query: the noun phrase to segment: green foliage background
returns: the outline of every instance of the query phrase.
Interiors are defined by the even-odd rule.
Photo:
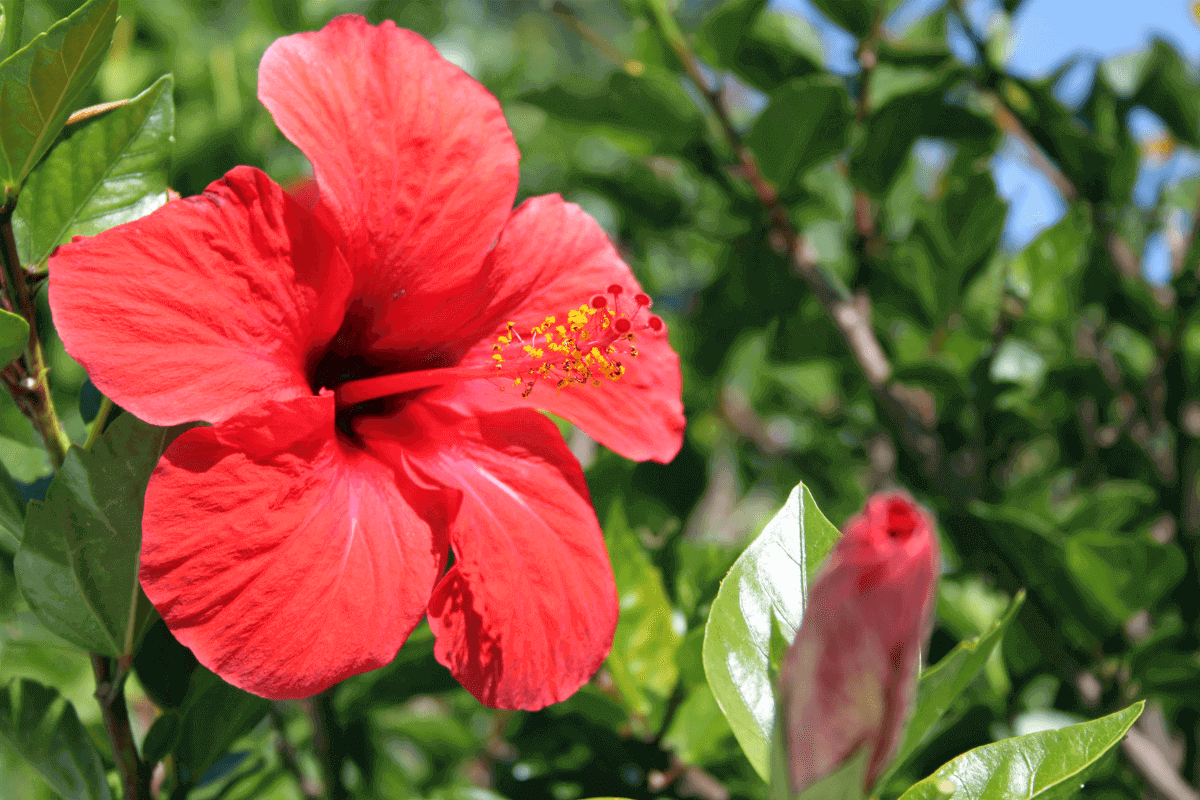
[[[257,60],[274,39],[352,11],[419,31],[499,97],[522,152],[520,197],[557,191],[587,209],[609,233],[656,302],[683,362],[688,428],[683,452],[671,465],[632,464],[563,426],[585,468],[621,585],[623,619],[609,664],[571,700],[536,714],[484,710],[433,660],[431,634],[422,626],[390,667],[346,681],[328,700],[338,729],[331,745],[346,796],[438,799],[649,797],[765,798],[766,788],[741,752],[707,684],[701,657],[702,630],[722,576],[801,480],[828,518],[839,525],[876,489],[904,486],[937,514],[947,559],[930,662],[990,628],[1022,586],[1029,594],[1001,646],[932,739],[896,769],[885,793],[894,796],[964,750],[1009,736],[1091,719],[1148,699],[1144,730],[1193,786],[1200,777],[1200,551],[1200,248],[1189,233],[1200,177],[1165,187],[1149,208],[1132,203],[1133,181],[1148,158],[1127,127],[1131,109],[1152,111],[1171,133],[1170,147],[1200,148],[1200,85],[1194,68],[1162,41],[1142,53],[1091,65],[1095,81],[1079,107],[1066,107],[1053,92],[1058,75],[1036,82],[1005,74],[1000,44],[978,35],[976,56],[965,63],[946,48],[946,22],[961,15],[953,0],[894,38],[879,29],[895,0],[822,0],[815,5],[862,40],[859,73],[845,78],[828,72],[818,38],[806,22],[751,0],[685,3],[673,13],[746,148],[738,150],[670,47],[664,0],[487,1],[483,0],[123,0],[112,47],[82,105],[131,97],[173,72],[176,131],[169,186],[189,196],[239,163],[260,166],[284,185],[307,174],[305,158],[281,136],[255,97]],[[202,674],[158,624],[145,635],[130,693],[136,736],[195,772],[195,798],[300,798],[268,715],[301,751],[300,771],[316,777],[309,720],[300,704],[267,705]],[[59,688],[72,702],[87,733],[106,754],[87,655],[46,631],[16,591],[11,544],[0,531],[0,682],[22,675]],[[1069,201],[1067,216],[1018,253],[1001,245],[1006,205],[997,195],[989,159],[1008,137],[1028,149]],[[7,397],[0,401],[0,460],[28,497],[43,495],[50,468],[33,429]],[[80,442],[99,398],[50,335],[51,383],[68,432]],[[0,743],[0,797],[55,797],[9,743]],[[1088,785],[1089,798],[1141,797],[1146,775],[1123,758],[1108,760]],[[1149,286],[1136,256],[1154,232],[1166,230],[1176,252],[1170,285]],[[23,42],[76,8],[73,0],[28,2]],[[830,318],[833,306],[852,309],[886,361],[885,371]],[[752,162],[779,192],[773,204],[746,179]],[[916,142],[940,144],[940,160],[917,157]],[[799,247],[787,253],[786,229],[799,232]]]

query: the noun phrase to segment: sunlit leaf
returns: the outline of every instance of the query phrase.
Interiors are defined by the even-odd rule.
[[[5,202],[15,195],[23,181],[60,132],[71,111],[93,79],[108,49],[116,23],[118,0],[89,0],[76,11],[33,39],[29,44],[0,63],[0,182],[5,188]]]
[[[89,236],[147,214],[166,202],[167,172],[172,147],[174,127],[173,78],[166,75],[127,104],[71,126],[42,162],[31,172],[21,192],[12,223],[23,264],[43,264],[52,249],[78,235]]]
[[[1057,800],[1073,796],[1081,790],[1104,756],[1117,746],[1142,712],[1145,701],[1141,701],[1124,710],[1100,719],[1058,729],[1007,739],[975,749],[951,761],[904,793],[900,800],[1031,800]]]
[[[840,536],[838,530],[820,513],[808,489],[802,483],[793,490],[783,508],[745,550],[722,583],[709,615],[703,649],[703,660],[709,684],[747,758],[763,778],[767,777],[775,704],[769,669],[773,617],[777,619],[786,638],[793,639],[802,619],[809,580],[813,578],[820,563]]]

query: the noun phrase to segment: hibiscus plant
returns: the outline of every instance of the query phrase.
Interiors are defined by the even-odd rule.
[[[1006,75],[999,32],[979,33],[958,0],[947,0],[900,33],[884,0],[815,0],[824,20],[855,40],[852,77],[836,73],[808,23],[761,0],[488,3],[115,0],[0,2],[0,374],[7,392],[0,428],[0,797],[85,799],[697,797],[712,800],[994,799],[1197,795],[1197,633],[1192,546],[1200,526],[1200,404],[1188,398],[1200,351],[1195,235],[1173,215],[1181,195],[1159,188],[1154,215],[1131,206],[1139,154],[1125,116],[1136,106],[1158,115],[1168,143],[1200,147],[1200,84],[1169,44],[1093,71],[1089,98],[1073,111],[1045,84]],[[1068,206],[1060,222],[1019,253],[1002,243],[1005,212],[988,161],[1005,146],[1023,147]],[[1145,280],[1135,248],[1155,225],[1173,232],[1171,282]]]

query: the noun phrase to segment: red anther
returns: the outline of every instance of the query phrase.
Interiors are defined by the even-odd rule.
[[[600,295],[597,295],[591,298],[590,303],[591,307],[597,309],[605,308],[607,306],[608,302],[606,298]]]
[[[647,324],[650,329],[656,332],[662,331],[665,327],[662,319],[655,315],[651,315],[647,321]]]
[[[607,289],[607,293],[617,297],[623,293],[623,289],[620,285],[612,284]]]
[[[648,295],[640,293],[634,296],[635,303],[639,306],[648,307],[652,306],[652,300]]]
[[[613,328],[616,333],[620,334],[624,334],[629,332],[632,326],[630,321],[626,318],[622,317],[617,319],[613,322]]]

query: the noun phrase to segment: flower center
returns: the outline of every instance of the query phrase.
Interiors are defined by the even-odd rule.
[[[551,384],[560,391],[576,385],[596,385],[620,379],[626,372],[625,360],[638,357],[634,339],[640,334],[662,335],[666,330],[662,319],[649,313],[650,297],[640,293],[624,299],[623,287],[613,284],[602,294],[560,316],[548,316],[539,324],[524,330],[509,322],[492,347],[492,364],[413,371],[346,382],[336,389],[337,406],[344,408],[371,400],[464,380],[491,379],[500,390],[519,389],[522,397],[529,397],[539,383]]]

